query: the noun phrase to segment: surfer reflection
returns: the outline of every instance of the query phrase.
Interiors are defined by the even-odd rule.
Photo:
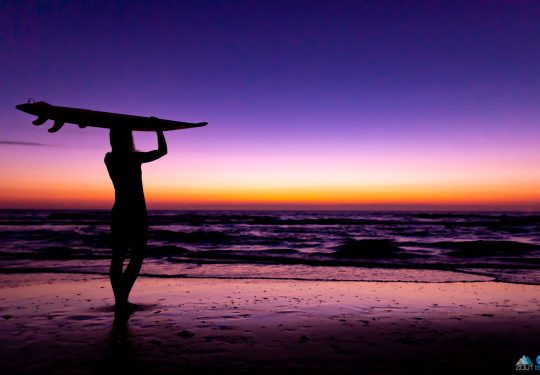
[[[141,164],[156,160],[167,154],[167,147],[165,138],[162,131],[157,131],[158,149],[147,152],[139,152],[135,150],[131,129],[110,129],[110,142],[112,151],[106,154],[105,163],[115,190],[115,201],[112,210],[111,228],[112,246],[112,257],[109,275],[115,299],[115,306],[121,309],[132,308],[136,306],[129,303],[128,298],[131,290],[139,274],[145,255],[148,231],[147,214],[142,181]],[[124,262],[129,252],[130,260],[124,271]]]

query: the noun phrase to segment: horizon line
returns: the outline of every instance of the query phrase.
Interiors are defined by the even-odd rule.
[[[280,211],[309,212],[317,211],[324,212],[434,212],[468,213],[475,212],[487,213],[492,212],[517,213],[540,213],[540,203],[537,203],[528,208],[522,206],[472,205],[456,205],[452,206],[434,205],[388,206],[367,206],[363,207],[331,206],[301,206],[303,207],[271,205],[273,206],[242,206],[232,205],[210,206],[163,207],[150,207],[146,210],[151,211],[259,211],[263,212]],[[0,206],[0,211],[12,211],[16,210],[37,211],[111,211],[112,207],[106,207],[98,206],[94,207],[88,206],[78,206],[72,206],[46,207]]]

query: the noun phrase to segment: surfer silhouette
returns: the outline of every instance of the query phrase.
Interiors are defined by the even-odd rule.
[[[165,138],[162,131],[157,130],[158,149],[147,152],[140,152],[135,149],[131,130],[112,128],[110,134],[111,152],[107,153],[104,160],[115,190],[115,201],[112,209],[111,226],[112,248],[112,257],[109,274],[117,308],[126,308],[133,305],[127,301],[132,288],[139,274],[145,255],[148,232],[147,213],[142,180],[141,165],[158,159],[167,154],[167,147]],[[129,264],[124,269],[124,262],[129,253]]]

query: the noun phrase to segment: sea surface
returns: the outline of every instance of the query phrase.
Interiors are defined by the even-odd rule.
[[[263,211],[149,211],[149,242],[142,274],[151,277],[190,277],[386,281],[470,282],[490,280],[540,285],[540,213],[439,213],[411,212],[316,212]],[[110,212],[97,210],[0,210],[0,273],[29,273],[42,272],[107,274],[111,254],[109,228]]]

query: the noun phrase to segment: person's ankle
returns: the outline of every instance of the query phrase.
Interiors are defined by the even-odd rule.
[[[127,299],[128,298],[118,298],[116,299],[115,300],[115,306],[121,307],[122,306],[127,306],[129,303]]]

